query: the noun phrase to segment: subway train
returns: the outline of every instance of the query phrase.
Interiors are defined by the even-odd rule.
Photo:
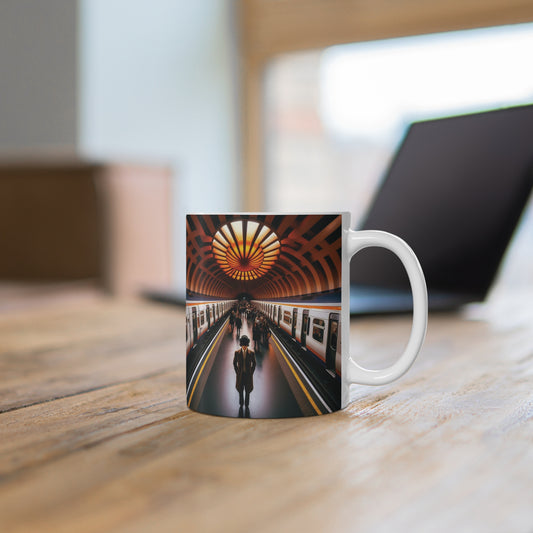
[[[190,350],[198,341],[201,337],[215,322],[228,313],[238,300],[219,300],[217,301],[203,301],[187,302],[186,307],[186,353],[188,354]]]
[[[317,356],[324,364],[327,371],[332,375],[336,374],[340,376],[341,372],[341,307],[339,302],[335,303],[310,302],[264,301],[256,301],[252,300],[252,304],[269,318],[272,322],[283,330],[299,343],[301,347]]]

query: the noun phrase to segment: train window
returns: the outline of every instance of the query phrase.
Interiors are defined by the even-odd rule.
[[[315,318],[314,320],[313,318],[313,331],[312,335],[313,339],[317,340],[318,342],[323,343],[324,338],[324,334],[325,324],[324,320]]]
[[[291,325],[292,321],[292,317],[290,312],[288,311],[284,311],[283,318],[283,322],[288,323],[286,324]]]
[[[200,313],[200,325],[203,325],[205,322],[205,312],[203,309]]]

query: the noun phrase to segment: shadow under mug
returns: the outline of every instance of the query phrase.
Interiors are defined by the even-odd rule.
[[[187,375],[186,380],[188,406],[195,411],[219,416],[265,418],[309,416],[328,413],[344,408],[349,402],[350,384],[382,385],[401,377],[412,365],[424,341],[427,325],[427,292],[423,274],[416,256],[406,243],[398,237],[386,232],[350,230],[350,214],[270,214],[187,214],[186,324]],[[383,247],[395,253],[403,264],[410,281],[413,298],[413,318],[410,338],[404,351],[392,366],[378,370],[364,369],[349,355],[349,263],[354,254],[366,247]]]

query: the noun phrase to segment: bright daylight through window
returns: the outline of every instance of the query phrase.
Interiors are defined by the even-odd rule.
[[[264,113],[265,135],[265,207],[267,211],[351,212],[353,228],[365,211],[409,123],[413,121],[533,102],[533,70],[530,66],[533,49],[533,24],[516,25],[334,46],[326,49],[285,54],[271,62],[266,70]],[[533,237],[533,219],[530,208],[520,231]],[[529,246],[518,254],[533,256]]]

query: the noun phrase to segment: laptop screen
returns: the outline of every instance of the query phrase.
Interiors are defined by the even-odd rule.
[[[533,105],[528,105],[479,113],[418,122],[411,124],[359,229],[374,229],[392,232],[403,238],[417,254],[425,274],[429,291],[464,293],[480,299],[484,298],[493,280],[531,190],[533,179]],[[408,279],[399,262],[390,252],[374,248],[364,250],[353,259],[351,265],[351,284],[399,289],[408,288]]]

